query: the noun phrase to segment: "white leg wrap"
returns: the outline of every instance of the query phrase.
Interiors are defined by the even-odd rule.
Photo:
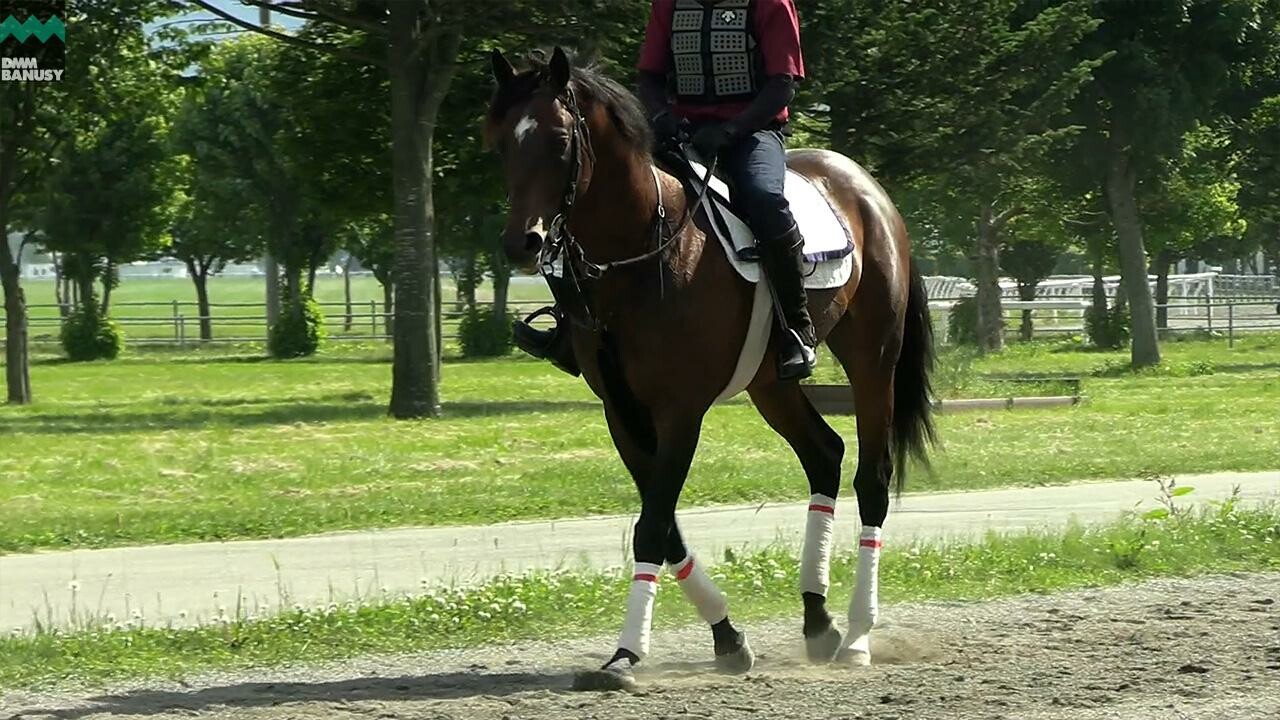
[[[849,608],[849,629],[844,642],[844,647],[870,658],[869,634],[878,619],[878,564],[882,546],[882,530],[878,527],[864,527],[860,535],[856,576],[854,589]]]
[[[710,578],[701,564],[695,562],[694,556],[690,554],[682,561],[670,567],[683,593],[694,606],[704,621],[713,625],[725,619],[728,614],[727,599]]]
[[[836,500],[821,494],[812,494],[809,502],[802,555],[800,574],[800,591],[826,596],[829,586],[829,568],[832,549],[832,537]]]
[[[636,562],[634,568],[634,574],[628,598],[624,625],[619,638],[618,647],[629,651],[642,658],[648,653],[653,612],[661,566],[651,563]]]

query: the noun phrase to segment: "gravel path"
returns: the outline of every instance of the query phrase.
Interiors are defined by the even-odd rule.
[[[115,688],[107,693],[55,696],[11,695],[0,700],[0,718],[71,719],[139,715],[155,718],[248,719],[455,720],[621,718],[797,718],[1093,720],[1268,719],[1280,718],[1280,574],[1243,574],[1188,580],[1165,580],[1111,589],[1014,598],[979,604],[939,603],[885,607],[872,667],[810,666],[801,659],[797,620],[747,627],[759,659],[755,671],[744,677],[717,676],[710,668],[710,635],[701,627],[658,634],[638,694],[570,692],[572,671],[601,661],[613,638],[488,648],[429,655],[361,659],[337,665],[201,677],[184,683]]]
[[[419,591],[423,585],[475,584],[500,573],[564,566],[608,567],[626,562],[634,516],[607,516],[554,521],[508,523],[486,526],[391,529],[287,539],[118,548],[0,556],[0,628],[31,627],[36,619],[54,625],[71,623],[76,612],[124,618],[137,609],[153,624],[184,624],[183,618],[216,617],[218,607],[243,608],[247,614],[264,615],[297,602],[308,606],[377,595],[382,587],[394,594]],[[898,546],[912,539],[977,538],[989,532],[1057,528],[1073,520],[1104,523],[1137,504],[1153,508],[1158,490],[1154,482],[1139,480],[1049,487],[906,495],[891,510],[885,530],[888,543]],[[807,495],[797,493],[796,502],[690,509],[678,513],[684,536],[702,559],[713,560],[726,548],[758,547],[779,542],[798,546],[803,530]],[[1237,486],[1248,503],[1280,500],[1280,471],[1179,476],[1177,484],[1196,488],[1179,502],[1187,507],[1228,497]],[[858,530],[854,493],[845,493],[837,513],[836,537],[851,543]]]

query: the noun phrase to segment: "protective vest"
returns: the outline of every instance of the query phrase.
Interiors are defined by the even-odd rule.
[[[729,101],[748,101],[758,93],[762,74],[762,61],[752,29],[750,0],[723,0],[705,5],[697,0],[677,0],[673,16],[671,44],[677,99],[687,103],[712,104]]]

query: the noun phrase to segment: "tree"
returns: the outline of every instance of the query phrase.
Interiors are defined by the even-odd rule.
[[[1027,180],[1039,174],[1045,153],[1075,130],[1061,118],[1103,58],[1072,51],[1097,25],[1086,2],[1047,3],[1013,0],[973,4],[931,1],[907,3],[824,0],[807,9],[808,56],[815,59],[810,74],[824,79],[810,84],[809,97],[830,106],[830,135],[832,148],[864,158],[896,190],[912,185],[913,193],[931,197],[929,205],[948,217],[929,219],[928,224],[941,227],[966,217],[969,230],[945,234],[962,242],[965,254],[973,257],[978,286],[979,348],[988,351],[1002,347],[1003,326],[998,279],[1000,238],[1010,221],[1027,211]]]
[[[213,340],[212,320],[208,290],[208,277],[220,273],[228,263],[247,261],[262,254],[264,242],[261,232],[263,224],[251,205],[247,207],[243,201],[250,191],[245,182],[239,178],[220,176],[216,167],[202,166],[201,157],[186,157],[184,172],[187,182],[176,212],[169,253],[185,263],[196,292],[201,341]]]
[[[76,29],[77,51],[65,54],[66,71],[60,83],[0,82],[0,236],[7,236],[13,206],[42,187],[42,175],[48,168],[47,160],[69,136],[64,127],[71,109],[97,88],[97,73],[109,70],[115,47],[122,41],[141,36],[143,24],[161,15],[169,6],[168,0],[81,0],[67,5],[65,23]],[[26,306],[16,258],[11,255],[6,242],[0,242],[0,279],[5,295],[6,333],[6,379],[8,402],[19,404],[32,402],[28,365]],[[26,10],[17,8],[17,19],[25,20]],[[44,14],[37,12],[36,17],[45,19]]]
[[[1166,161],[1163,173],[1138,188],[1152,256],[1152,269],[1156,277],[1156,323],[1159,330],[1168,328],[1168,279],[1170,266],[1178,260],[1202,254],[1209,244],[1222,244],[1230,239],[1244,239],[1245,223],[1241,220],[1236,202],[1240,184],[1234,179],[1228,152],[1229,140],[1223,133],[1201,125],[1184,137],[1182,151]]]
[[[61,254],[65,270],[77,283],[81,304],[108,313],[111,293],[117,283],[117,266],[153,254],[167,243],[177,172],[167,139],[174,101],[169,74],[151,54],[140,32],[116,44],[111,62],[111,81],[100,83],[81,97],[76,109],[65,115],[67,136],[51,159],[53,167],[47,171],[40,222],[46,247]],[[103,290],[100,307],[93,287],[101,279]]]
[[[1202,2],[1179,0],[1175,2],[1098,2],[1091,7],[1102,25],[1079,47],[1085,58],[1112,52],[1107,62],[1095,72],[1097,81],[1078,100],[1076,120],[1087,129],[1077,147],[1076,160],[1089,167],[1084,172],[1100,178],[1117,236],[1123,282],[1131,312],[1131,362],[1137,367],[1159,363],[1160,355],[1150,286],[1143,216],[1139,204],[1139,185],[1160,172],[1161,164],[1180,153],[1184,137],[1196,124],[1211,117],[1228,89],[1242,80],[1241,73],[1274,43],[1276,3],[1271,0],[1210,0]]]
[[[535,37],[538,42],[573,40],[582,28],[615,23],[620,6],[589,0],[515,0],[499,3],[454,0],[242,0],[243,4],[268,8],[273,12],[306,20],[309,26],[339,26],[355,34],[350,45],[288,35],[243,21],[207,0],[191,0],[194,4],[232,24],[269,36],[289,46],[338,55],[350,62],[377,67],[387,74],[391,98],[390,128],[395,258],[392,272],[395,295],[394,349],[390,413],[399,419],[439,415],[438,277],[433,176],[435,132],[445,97],[466,55],[479,60],[480,52],[495,38]]]
[[[1242,215],[1247,223],[1247,236],[1261,247],[1274,274],[1280,274],[1280,95],[1273,95],[1262,100],[1240,126],[1237,143],[1240,159],[1238,166],[1240,189],[1238,200]]]

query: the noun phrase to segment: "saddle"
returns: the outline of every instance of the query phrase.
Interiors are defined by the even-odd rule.
[[[707,176],[706,168],[694,158],[681,152],[669,150],[660,153],[656,158],[658,165],[681,181],[690,203],[701,200],[697,212],[706,220],[706,225],[724,246],[734,266],[745,279],[756,283],[759,278],[759,250],[756,239],[739,208],[734,204],[731,183],[723,173],[716,171],[709,180],[709,187],[704,191],[703,184]],[[839,217],[821,190],[804,176],[788,168],[784,191],[805,241],[803,251],[804,259],[814,266],[805,283],[808,288],[830,287],[841,284],[849,276],[842,270],[854,248],[851,231]]]

